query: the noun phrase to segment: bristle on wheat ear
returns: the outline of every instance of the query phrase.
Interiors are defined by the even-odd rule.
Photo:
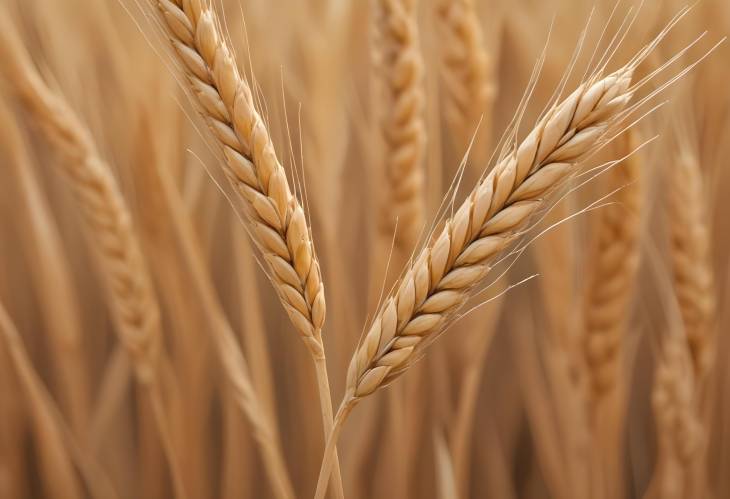
[[[241,76],[233,56],[221,33],[216,15],[205,1],[190,2],[149,0],[160,12],[172,45],[189,84],[189,89],[224,158],[221,166],[242,204],[249,225],[252,238],[261,252],[280,299],[294,326],[316,356],[323,356],[321,341],[316,338],[321,332],[325,318],[324,286],[304,210],[290,189],[284,169],[277,158],[271,138],[262,118],[256,109],[250,86]]]
[[[415,259],[415,263],[407,269],[394,294],[386,299],[351,362],[347,380],[348,396],[356,398],[368,395],[381,386],[390,382],[410,366],[418,351],[448,326],[475,286],[481,282],[496,258],[515,240],[530,218],[545,203],[543,196],[555,189],[574,172],[576,163],[595,149],[619,112],[623,110],[630,98],[631,70],[622,70],[590,84],[582,85],[559,105],[554,107],[519,146],[511,151],[473,191],[440,231]]]

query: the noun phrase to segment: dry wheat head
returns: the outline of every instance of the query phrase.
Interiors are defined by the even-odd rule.
[[[483,35],[473,0],[440,0],[436,9],[438,23],[445,40],[440,45],[442,52],[441,78],[443,83],[445,114],[445,118],[458,147],[465,148],[468,144],[482,115],[490,111],[496,92],[495,80],[492,71],[492,63],[485,47]],[[483,133],[487,138],[491,133],[489,125],[490,121],[487,117],[482,123]]]
[[[206,0],[149,0],[158,8],[178,60],[183,67],[192,94],[204,119],[222,150],[224,157],[223,168],[236,193],[243,202],[252,237],[261,251],[278,294],[295,327],[316,357],[324,355],[319,337],[325,318],[325,295],[319,266],[303,208],[290,189],[284,169],[277,158],[271,138],[262,118],[256,109],[251,88],[241,75],[220,27],[217,17]]]
[[[592,395],[597,398],[610,390],[616,383],[620,361],[620,354],[632,289],[638,266],[641,200],[642,195],[640,179],[641,171],[641,156],[634,152],[625,161],[606,172],[607,182],[612,190],[618,189],[611,199],[614,204],[602,208],[595,224],[594,245],[589,257],[590,275],[585,294],[582,340],[587,373]],[[621,139],[625,153],[629,154],[639,145],[635,134],[630,131]]]
[[[630,87],[632,68],[626,67],[608,76],[584,83],[561,103],[552,107],[519,146],[515,146],[477,186],[439,232],[406,269],[394,293],[385,300],[352,359],[348,373],[346,401],[361,398],[389,383],[408,368],[419,356],[419,352],[454,319],[458,310],[468,297],[470,292],[490,270],[490,266],[519,236],[533,214],[546,204],[543,197],[574,173],[578,162],[598,146],[632,96]]]
[[[385,167],[385,182],[380,215],[380,230],[389,239],[397,228],[395,245],[409,252],[417,241],[425,221],[424,178],[423,167],[426,143],[426,133],[424,117],[425,95],[423,84],[424,68],[419,39],[417,17],[417,2],[413,0],[376,0],[374,4],[374,34],[373,59],[383,100],[380,104],[380,128],[384,142],[383,160]]]
[[[681,152],[672,166],[669,176],[670,181],[668,214],[670,223],[670,252],[675,288],[697,378],[701,380],[711,366],[714,340],[712,329],[716,306],[713,273],[710,255],[710,235],[707,223],[703,185],[699,163],[694,155],[685,150]]]

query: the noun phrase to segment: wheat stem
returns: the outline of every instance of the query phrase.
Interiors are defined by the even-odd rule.
[[[459,153],[464,153],[479,125],[479,136],[487,140],[491,137],[492,121],[491,113],[496,91],[492,63],[485,46],[483,33],[473,0],[441,0],[436,7],[437,21],[441,32],[445,39],[440,45],[442,51],[440,72],[443,85],[445,119]],[[483,141],[478,141],[470,156],[480,172],[484,165],[484,152],[488,144]]]
[[[669,196],[668,215],[670,222],[670,251],[674,280],[674,285],[684,326],[688,341],[697,383],[703,382],[712,364],[714,336],[712,330],[716,307],[714,287],[714,279],[710,254],[710,238],[706,214],[704,189],[700,165],[696,157],[688,147],[684,147],[680,152],[669,173]]]
[[[50,90],[33,67],[29,56],[6,17],[0,15],[0,52],[10,81],[25,110],[32,116],[47,140],[62,158],[61,169],[73,190],[77,204],[86,222],[89,235],[95,243],[111,302],[113,314],[121,342],[132,359],[139,382],[146,390],[151,390],[158,381],[157,370],[161,352],[162,335],[159,308],[140,245],[132,226],[131,217],[109,167],[99,155],[90,133],[84,126],[64,99]],[[177,456],[173,453],[165,453],[173,475],[179,475]],[[184,490],[178,489],[180,497],[185,497]],[[160,432],[164,432],[164,425],[158,425]]]
[[[383,159],[385,170],[385,195],[381,197],[380,222],[381,236],[388,241],[395,235],[395,246],[408,255],[417,241],[425,221],[424,178],[424,161],[426,142],[426,133],[424,116],[425,96],[423,81],[423,63],[418,32],[416,0],[378,0],[374,2],[373,39],[373,64],[377,73],[380,95],[382,102],[378,104],[380,127],[384,143]]]
[[[592,412],[597,411],[595,404],[601,400],[615,387],[619,372],[627,313],[634,281],[638,267],[641,202],[641,155],[635,152],[622,163],[611,168],[606,174],[611,187],[618,190],[612,199],[616,204],[602,209],[597,224],[594,249],[589,261],[592,265],[590,282],[586,291],[587,297],[584,310],[584,328],[583,345],[591,391]],[[623,149],[627,155],[639,146],[637,136],[629,130],[622,140]]]

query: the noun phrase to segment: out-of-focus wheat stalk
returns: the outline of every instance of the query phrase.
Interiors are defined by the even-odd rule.
[[[82,488],[76,476],[68,451],[65,446],[62,435],[46,405],[50,397],[43,390],[40,382],[30,366],[30,362],[24,350],[18,333],[11,321],[4,307],[0,303],[0,327],[5,347],[18,375],[19,380],[24,386],[28,402],[29,411],[37,434],[36,444],[39,451],[40,463],[44,476],[48,479],[46,493],[51,497],[66,498],[73,499],[82,497]]]
[[[130,215],[109,168],[97,151],[91,135],[64,100],[49,89],[34,69],[28,54],[10,25],[8,16],[0,16],[0,50],[8,78],[23,106],[61,158],[59,165],[73,191],[80,210],[88,226],[89,236],[94,242],[108,290],[114,316],[122,344],[132,359],[139,381],[146,389],[155,411],[159,434],[163,443],[178,497],[185,496],[176,456],[171,446],[167,417],[159,390],[158,365],[160,361],[162,339],[159,308],[138,240],[133,229]]]
[[[445,118],[459,153],[464,153],[479,125],[479,137],[484,138],[469,155],[479,171],[485,167],[487,142],[491,136],[492,124],[492,106],[496,93],[496,85],[493,70],[493,61],[486,49],[483,33],[473,0],[440,0],[436,7],[438,27],[443,35],[441,77],[443,82]]]
[[[658,367],[656,368],[652,400],[659,444],[658,460],[651,490],[658,498],[677,499],[692,496],[690,485],[692,464],[702,446],[703,434],[702,425],[697,416],[698,402],[694,381],[693,362],[686,338],[676,331],[665,336],[662,340],[662,350]]]
[[[31,157],[24,137],[4,103],[0,103],[0,122],[2,126],[0,141],[12,155],[10,176],[15,178],[19,190],[25,201],[25,206],[19,211],[27,221],[28,250],[35,252],[31,275],[40,299],[49,333],[50,347],[56,354],[50,359],[58,371],[58,386],[61,406],[77,436],[81,437],[85,433],[89,412],[90,400],[89,385],[85,372],[88,367],[83,346],[81,314],[76,297],[72,276],[68,268],[59,232],[53,220],[51,208],[42,190],[31,162]]]
[[[395,246],[408,255],[417,241],[425,222],[424,177],[423,165],[426,141],[424,114],[425,99],[423,79],[423,60],[419,40],[416,0],[378,0],[373,3],[373,65],[377,76],[378,96],[382,101],[377,103],[384,148],[382,152],[385,174],[380,212],[381,232],[389,242],[395,233]]]
[[[592,403],[596,403],[616,385],[619,373],[627,314],[639,258],[639,240],[642,194],[640,181],[641,165],[640,156],[635,152],[623,162],[606,172],[611,189],[619,189],[611,199],[616,204],[600,209],[594,236],[594,248],[588,259],[591,277],[585,293],[583,342]],[[628,155],[637,148],[639,143],[634,132],[630,131],[625,136],[622,149]]]
[[[33,368],[18,331],[2,303],[0,303],[0,334],[19,381],[26,395],[27,404],[35,434],[34,442],[38,453],[43,474],[48,479],[44,483],[43,489],[48,496],[67,499],[84,498],[84,488],[77,478],[74,467],[76,463],[84,479],[87,490],[94,499],[116,499],[117,495],[103,472],[76,440],[71,431],[66,425],[57,406]]]
[[[697,381],[702,382],[711,366],[715,352],[713,331],[716,305],[714,278],[710,253],[710,239],[705,205],[706,200],[701,171],[698,159],[685,144],[668,172],[669,183],[668,196],[668,215],[670,231],[670,253],[675,287]]]

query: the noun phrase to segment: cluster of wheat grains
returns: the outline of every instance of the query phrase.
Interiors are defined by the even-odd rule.
[[[723,0],[706,0],[690,9],[675,0],[635,8],[611,1],[378,0],[347,2],[336,0],[0,0],[0,168],[5,174],[0,185],[0,497],[106,498],[464,498],[468,497],[602,499],[722,498],[730,494],[729,369],[722,360],[730,350],[727,280],[730,224],[726,218],[730,137],[727,48],[703,41],[705,29],[720,40],[730,27],[730,10]],[[691,70],[690,92],[668,93]]]

